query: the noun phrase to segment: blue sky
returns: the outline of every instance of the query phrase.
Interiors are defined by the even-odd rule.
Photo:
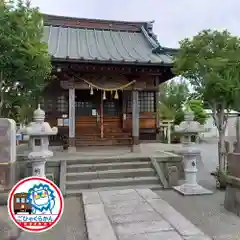
[[[100,0],[32,0],[32,5],[40,7],[40,10],[45,13],[76,17],[90,18],[113,19],[111,20],[148,21],[155,20],[154,31],[157,34],[160,44],[167,47],[178,47],[178,43],[182,38],[193,36],[203,29],[209,28],[221,30],[226,29],[235,35],[240,35],[240,29],[239,25],[240,21],[240,0],[234,0],[170,0]]]

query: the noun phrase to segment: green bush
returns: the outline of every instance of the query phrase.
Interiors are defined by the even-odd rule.
[[[203,106],[203,105],[202,101],[198,100],[190,100],[189,102],[189,106],[194,113],[195,117],[195,119],[194,120],[199,122],[200,124],[204,124],[206,122],[207,118],[207,114],[204,109]]]

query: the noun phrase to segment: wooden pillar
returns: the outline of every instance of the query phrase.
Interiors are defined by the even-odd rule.
[[[160,108],[160,96],[159,81],[160,83],[159,78],[159,76],[156,76],[155,79],[155,85],[156,89],[155,96],[155,101],[156,117],[156,140],[159,141],[161,140],[160,127],[160,117],[159,115],[160,111],[159,106]]]
[[[100,128],[101,132],[101,139],[105,138],[104,137],[104,108],[103,104],[104,105],[103,99],[103,95],[101,92],[101,96],[100,111],[100,120],[101,124],[100,126],[101,130]]]
[[[75,138],[75,105],[75,88],[69,88],[69,146],[68,151],[70,152],[74,152],[76,151]]]
[[[138,98],[139,100],[139,95],[138,91],[134,89],[132,92],[132,137],[133,141],[132,150],[134,152],[138,152],[140,151],[139,136],[139,103]]]
[[[126,91],[123,91],[122,96],[122,127],[123,131],[125,130],[126,126],[126,115],[127,111],[126,106],[127,108],[126,102],[127,104],[126,99],[126,95],[127,97]]]

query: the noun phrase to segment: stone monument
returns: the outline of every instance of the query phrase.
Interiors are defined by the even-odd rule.
[[[58,131],[59,130],[55,127],[51,128],[48,122],[44,122],[45,118],[45,112],[41,109],[39,104],[38,108],[34,112],[34,122],[30,123],[30,125],[22,129],[21,130],[22,133],[27,135],[29,136],[29,140],[30,146],[32,151],[29,153],[28,157],[32,162],[32,175],[34,176],[45,177],[45,164],[47,160],[48,159],[53,156],[53,152],[48,149],[49,143],[49,136],[52,135],[56,135]]]
[[[16,124],[14,120],[5,118],[0,118],[0,190],[9,190],[15,184],[16,180],[15,172],[16,156]]]
[[[200,152],[198,149],[194,148],[194,143],[191,142],[191,137],[198,134],[203,131],[203,128],[198,121],[194,121],[194,114],[189,107],[185,111],[184,120],[185,121],[181,122],[179,126],[176,126],[175,131],[183,135],[182,140],[182,144],[183,144],[182,148],[179,153],[183,156],[184,165],[185,179],[185,183],[179,186],[172,187],[174,188],[174,189],[184,195],[193,195],[212,194],[212,192],[204,188],[197,183],[197,157],[200,157]]]
[[[240,216],[240,117],[238,113],[238,116],[236,124],[236,142],[234,152],[229,153],[227,157],[227,168],[226,185],[225,198],[224,205],[225,209],[226,209],[231,212],[236,214],[236,215]]]

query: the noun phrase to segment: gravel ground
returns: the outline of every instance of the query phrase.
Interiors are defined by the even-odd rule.
[[[20,233],[20,231],[11,220],[8,215],[7,208],[6,206],[1,206],[0,209],[0,240],[13,240],[18,238]]]
[[[215,240],[240,240],[240,218],[226,211],[223,206],[225,194],[224,192],[216,191],[215,190],[215,181],[210,175],[211,171],[215,170],[217,163],[217,147],[215,143],[204,143],[195,146],[199,147],[202,153],[202,158],[197,163],[199,171],[198,174],[198,180],[200,184],[209,189],[214,190],[214,194],[202,196],[184,197],[173,191],[157,191],[158,194],[178,211],[197,226],[204,232]],[[83,209],[80,197],[65,198],[65,208],[63,216],[59,223],[51,230],[45,233],[39,234],[34,234],[22,232],[18,240],[87,240],[86,226],[85,226]],[[0,209],[0,240],[10,240],[9,235],[10,233],[16,237],[11,239],[14,240],[19,233],[19,231],[10,220],[8,216],[6,207],[2,206]]]
[[[158,194],[178,211],[188,219],[194,224],[200,228],[203,232],[211,237],[215,240],[240,240],[240,218],[224,209],[224,205],[225,191],[216,191],[216,184],[214,178],[210,174],[211,171],[215,170],[217,163],[217,145],[213,143],[214,144],[200,144],[197,146],[201,151],[202,158],[197,163],[198,171],[198,180],[199,184],[210,190],[214,191],[214,195],[192,196],[183,196],[176,192],[171,190],[167,191],[157,191]]]
[[[203,231],[203,232],[211,237],[215,240],[240,240],[240,218],[229,212],[225,210],[223,205],[225,193],[218,191],[213,194],[214,195],[196,196],[184,197],[174,191],[170,190],[171,191],[157,191],[158,194],[184,216]]]

